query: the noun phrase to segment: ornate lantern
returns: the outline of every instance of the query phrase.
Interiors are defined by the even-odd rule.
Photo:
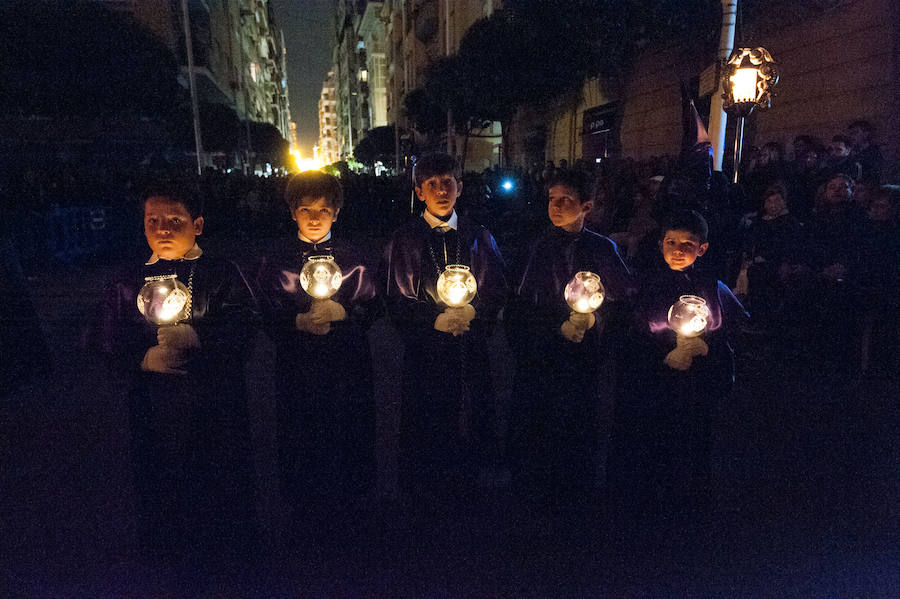
[[[710,315],[709,307],[703,298],[692,295],[682,295],[677,302],[670,307],[668,314],[668,326],[675,331],[679,337],[697,337],[705,331]]]
[[[477,282],[469,267],[464,265],[453,264],[447,265],[437,280],[436,289],[439,299],[449,307],[456,308],[465,306],[470,303],[475,296],[477,289]]]
[[[173,325],[188,318],[190,314],[190,303],[191,297],[189,289],[177,279],[177,274],[146,277],[145,282],[137,297],[137,306],[139,311],[148,321],[157,325]]]
[[[605,299],[605,290],[598,275],[589,271],[579,271],[566,286],[564,292],[565,300],[574,312],[585,314],[589,314],[597,310]]]
[[[333,256],[328,255],[310,256],[300,271],[300,284],[307,293],[315,299],[322,300],[328,299],[337,292],[342,283],[342,271],[336,263]]]
[[[775,94],[774,89],[779,79],[778,67],[766,49],[760,47],[756,48],[737,48],[724,66],[722,75],[723,89],[723,110],[739,118],[736,128],[735,147],[734,182],[737,183],[741,151],[744,119],[757,107],[763,110],[771,107],[771,101]]]

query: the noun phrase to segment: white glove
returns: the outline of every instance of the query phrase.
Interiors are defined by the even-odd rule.
[[[185,364],[186,360],[184,352],[169,346],[161,345],[157,345],[149,348],[145,354],[140,368],[145,371],[169,374],[174,374],[185,375],[187,371],[180,368]]]
[[[560,328],[561,333],[569,342],[577,343],[581,342],[586,331],[594,326],[596,320],[593,313],[584,314],[573,311],[570,315],[569,319],[562,324]]]
[[[324,321],[324,322],[316,320],[313,315],[312,311],[308,312],[298,313],[295,318],[295,326],[298,330],[312,334],[319,335],[324,335],[330,332],[330,322]]]
[[[183,350],[200,346],[199,339],[195,330],[191,325],[182,323],[180,324],[159,326],[157,337],[158,344],[174,350]]]
[[[330,322],[344,320],[347,316],[346,311],[340,303],[330,299],[318,300],[313,300],[312,305],[308,313],[313,321],[319,324],[325,324]]]
[[[669,352],[664,361],[669,367],[678,370],[687,370],[691,367],[693,358],[700,355],[704,356],[708,355],[708,346],[702,338],[698,337],[686,337],[678,334],[676,344],[676,348]]]
[[[437,317],[434,324],[434,328],[439,331],[449,333],[454,336],[458,336],[469,330],[469,324],[475,316],[475,309],[469,304],[462,307],[448,307]]]

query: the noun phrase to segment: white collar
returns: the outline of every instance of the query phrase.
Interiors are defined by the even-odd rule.
[[[195,260],[201,256],[203,252],[199,246],[196,242],[191,249],[190,249],[179,259],[184,260]],[[144,265],[151,265],[156,263],[161,259],[155,251],[151,256],[149,260]]]
[[[458,230],[458,220],[457,213],[453,210],[448,220],[444,221],[433,215],[426,209],[423,215],[424,219],[432,229],[439,227],[448,226],[454,230]]]
[[[321,243],[325,242],[331,239],[332,235],[330,229],[328,232],[323,238],[317,241],[313,241],[308,238],[298,231],[297,235],[300,240],[307,243],[315,245]]]

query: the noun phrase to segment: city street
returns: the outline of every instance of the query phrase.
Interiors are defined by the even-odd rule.
[[[898,390],[896,380],[838,381],[815,369],[787,381],[780,366],[767,358],[765,337],[747,335],[740,353],[740,380],[732,396],[722,404],[716,423],[714,458],[715,512],[700,530],[685,531],[681,540],[656,546],[610,539],[611,521],[603,503],[547,521],[529,521],[503,489],[486,485],[484,496],[465,504],[413,510],[395,492],[398,410],[399,342],[389,324],[379,319],[370,334],[377,372],[379,488],[353,515],[360,536],[320,544],[290,538],[277,488],[271,345],[259,334],[247,370],[257,487],[256,502],[265,549],[256,564],[228,564],[191,590],[206,596],[620,596],[701,595],[732,596],[897,596],[899,591]],[[187,592],[173,571],[147,563],[138,552],[135,534],[135,499],[129,472],[127,412],[124,383],[110,377],[101,358],[80,350],[82,326],[99,297],[107,269],[87,264],[41,272],[30,284],[54,357],[45,375],[0,404],[0,593],[4,596],[180,596]],[[501,334],[494,340],[495,382],[501,399],[508,397],[513,368]],[[209,246],[238,250],[230,241]]]

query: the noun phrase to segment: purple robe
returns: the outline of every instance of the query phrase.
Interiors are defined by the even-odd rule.
[[[400,458],[401,484],[406,487],[447,482],[472,471],[466,464],[494,462],[497,450],[495,408],[487,341],[505,301],[507,291],[502,258],[493,237],[485,228],[460,215],[457,229],[442,233],[432,230],[422,217],[414,217],[395,232],[385,248],[381,273],[388,315],[400,334],[404,344],[402,385]],[[446,265],[455,263],[469,266],[477,282],[477,292],[472,304],[476,313],[468,331],[457,337],[434,329],[435,319],[445,308],[436,295],[436,281]]]
[[[372,484],[375,472],[375,408],[372,393],[371,358],[367,330],[381,309],[372,270],[349,244],[335,238],[314,245],[295,238],[281,242],[261,261],[256,282],[266,332],[276,347],[277,433],[282,491],[287,499],[294,501],[331,498],[361,492]],[[346,319],[332,322],[328,334],[318,335],[295,329],[295,317],[310,310],[313,299],[300,285],[300,271],[310,256],[331,255],[343,274],[341,286],[331,298],[346,310]]]

